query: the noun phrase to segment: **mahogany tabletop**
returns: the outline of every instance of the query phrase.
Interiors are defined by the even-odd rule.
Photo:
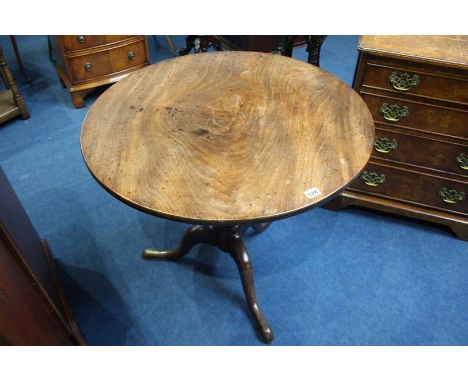
[[[104,92],[91,107],[84,121],[81,134],[81,150],[89,170],[102,186],[125,203],[151,214],[177,220],[205,224],[237,224],[273,220],[291,215],[320,204],[342,189],[358,175],[369,159],[374,144],[374,127],[371,114],[362,99],[345,83],[323,70],[301,61],[274,54],[251,52],[218,52],[189,55],[163,61],[129,75]]]

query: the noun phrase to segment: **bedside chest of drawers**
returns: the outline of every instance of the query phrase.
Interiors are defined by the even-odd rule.
[[[69,89],[74,107],[81,107],[86,106],[82,98],[96,87],[115,82],[126,76],[131,72],[149,65],[149,57],[147,43],[145,36],[89,35],[81,35],[77,36],[50,36],[49,40],[51,52],[51,56],[55,62],[56,69],[62,84]]]
[[[336,199],[327,204],[325,208],[338,209],[353,205],[362,206],[445,225],[451,228],[458,238],[468,240],[468,36],[362,36],[359,46],[360,55],[354,81],[354,88],[366,102],[372,112],[376,129],[376,137],[374,151],[367,166],[360,176]]]

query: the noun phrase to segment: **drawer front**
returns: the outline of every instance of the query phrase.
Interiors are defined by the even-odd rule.
[[[109,57],[111,62],[112,72],[118,72],[148,63],[145,41],[144,40],[118,48],[109,51]]]
[[[401,162],[424,167],[466,176],[468,177],[468,145],[459,145],[421,137],[405,134],[377,128],[373,157]]]
[[[145,41],[143,40],[135,43],[107,50],[103,52],[74,57],[69,59],[73,74],[76,81],[88,80],[133,68],[147,63],[146,48]]]
[[[108,50],[100,53],[85,55],[72,58],[69,59],[69,63],[72,70],[73,78],[77,81],[81,81],[91,79],[102,76],[112,73],[111,63]]]
[[[468,112],[458,109],[452,109],[414,102],[406,100],[402,100],[361,92],[361,95],[371,110],[374,120],[389,125],[395,124],[401,127],[408,127],[413,129],[432,132],[444,135],[468,139]]]
[[[468,77],[466,80],[439,76],[405,69],[401,69],[391,68],[370,63],[367,63],[366,70],[363,82],[364,86],[376,87],[385,90],[390,90],[399,93],[403,95],[410,94],[451,101],[459,102],[468,104]]]
[[[379,196],[388,197],[445,211],[468,215],[468,184],[456,181],[444,179],[414,172],[407,171],[393,167],[382,166],[374,163],[369,163],[359,177],[351,185],[349,188]]]
[[[78,35],[70,36],[61,36],[61,37],[65,51],[70,51],[84,49],[88,48],[95,47],[125,40],[134,36],[128,35]]]

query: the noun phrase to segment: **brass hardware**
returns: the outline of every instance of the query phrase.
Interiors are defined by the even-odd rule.
[[[384,119],[388,121],[394,122],[398,121],[403,118],[407,117],[409,115],[409,111],[407,106],[400,106],[396,104],[393,104],[383,103],[381,107],[379,109],[379,113],[383,115]]]
[[[459,153],[456,158],[456,162],[459,166],[460,168],[464,170],[468,170],[468,155],[467,155],[463,153]]]
[[[135,59],[136,57],[136,53],[134,51],[130,51],[128,54],[128,59],[131,61]]]
[[[89,63],[85,63],[84,67],[85,71],[90,72],[92,71],[92,64],[88,62]]]
[[[398,145],[397,140],[393,138],[391,139],[383,137],[382,138],[376,137],[375,144],[374,143],[375,149],[376,151],[382,153],[388,153],[392,150],[396,149]]]
[[[461,191],[459,192],[455,190],[452,189],[450,190],[446,188],[442,188],[439,192],[439,196],[441,197],[444,202],[448,203],[453,204],[459,201],[461,201],[465,199],[465,193]]]
[[[85,36],[81,35],[77,37],[77,39],[78,43],[82,44],[86,42],[86,40]]]
[[[404,72],[393,72],[389,75],[388,80],[389,82],[395,90],[402,91],[407,91],[414,87],[419,86],[420,82],[419,76],[416,74],[411,74]]]
[[[364,181],[365,184],[369,186],[376,187],[381,184],[385,182],[386,178],[385,174],[378,174],[374,172],[371,172],[365,171],[361,174],[360,179]]]

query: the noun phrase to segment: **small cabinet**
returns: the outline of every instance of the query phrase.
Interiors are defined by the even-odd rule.
[[[116,82],[134,71],[149,65],[149,56],[146,36],[109,35],[105,36],[77,35],[75,36],[49,36],[49,46],[51,50],[51,57],[55,64],[56,70],[62,83],[70,92],[74,106],[78,108],[85,106],[84,97],[96,87]]]

